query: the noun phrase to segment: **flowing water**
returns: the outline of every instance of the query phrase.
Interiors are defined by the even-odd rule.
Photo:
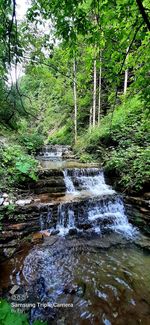
[[[47,320],[48,324],[65,325],[103,324],[108,325],[150,325],[150,257],[148,252],[141,249],[136,244],[140,234],[136,228],[129,223],[121,196],[114,191],[110,186],[106,184],[103,171],[97,167],[90,167],[86,168],[77,166],[67,168],[61,160],[66,188],[66,195],[59,201],[57,197],[57,218],[55,228],[59,233],[54,236],[46,237],[43,243],[37,244],[30,249],[17,254],[11,259],[5,262],[1,271],[0,285],[5,288],[17,284],[26,295],[25,303],[30,303],[30,323],[37,319]],[[48,207],[46,229],[50,231],[50,224],[53,217],[53,211]],[[40,217],[41,231],[45,229],[42,213]],[[56,152],[55,156],[60,158],[60,151]],[[9,297],[9,301],[14,301],[13,297]],[[48,152],[50,158],[51,153]]]

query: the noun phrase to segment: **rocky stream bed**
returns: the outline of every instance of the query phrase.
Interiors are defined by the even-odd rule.
[[[7,193],[1,193],[0,209],[3,216],[3,226],[0,239],[1,265],[0,288],[1,296],[13,303],[17,303],[17,299],[22,299],[29,307],[22,307],[29,311],[31,324],[34,319],[48,320],[50,324],[103,324],[107,325],[136,324],[149,324],[150,314],[150,277],[149,273],[150,261],[150,239],[149,192],[142,197],[127,197],[115,192],[112,187],[106,184],[103,171],[99,165],[93,164],[81,164],[76,160],[69,147],[53,146],[46,146],[38,155],[41,162],[41,168],[38,181],[28,184],[28,189],[21,189],[20,196],[16,199],[14,210],[10,212],[8,208],[11,203]]]

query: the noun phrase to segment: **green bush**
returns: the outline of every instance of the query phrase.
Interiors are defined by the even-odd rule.
[[[21,144],[23,144],[27,149],[29,153],[34,153],[43,146],[44,142],[44,137],[36,132],[32,133],[33,134],[29,133],[25,133],[21,135],[20,136],[19,140]]]
[[[74,139],[72,134],[72,138],[71,139],[70,126],[66,125],[68,126],[64,126],[55,132],[50,136],[48,138],[48,143],[54,144],[54,145],[56,144],[65,145],[63,144],[70,145]]]
[[[79,138],[76,147],[75,145],[75,150],[82,155],[90,154],[105,164],[107,172],[116,176],[122,188],[126,190],[134,190],[137,192],[141,191],[148,182],[148,178],[150,175],[150,169],[149,165],[150,161],[150,153],[148,145],[150,140],[149,125],[149,112],[141,101],[138,96],[134,96],[134,97],[126,99],[120,106],[116,107],[115,112],[109,114],[101,120],[100,128],[99,126],[87,132]]]
[[[84,163],[88,162],[86,163],[89,163],[93,162],[93,160],[92,156],[86,153],[83,153],[80,157],[80,162]]]
[[[7,146],[3,149],[1,149],[0,156],[1,162],[1,166],[0,170],[1,178],[6,181],[9,185],[13,185],[18,184],[27,180],[35,180],[37,179],[37,175],[38,163],[34,158],[26,153],[21,146],[17,145],[13,145],[11,146]]]
[[[115,150],[112,154],[110,158],[106,163],[106,171],[111,172],[113,171],[115,175],[120,176],[120,183],[127,191],[135,189],[137,192],[141,191],[144,186],[144,185],[148,184],[150,177],[150,148],[141,148],[137,146],[131,146],[131,147],[125,150],[126,149]]]

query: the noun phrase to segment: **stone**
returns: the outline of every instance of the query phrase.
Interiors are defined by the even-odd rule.
[[[71,230],[70,228],[68,233],[71,237],[72,236],[77,234],[77,229],[76,228],[72,228]]]
[[[34,243],[39,243],[43,241],[43,234],[39,232],[38,233],[34,233],[31,241]]]
[[[4,200],[4,198],[0,198],[0,206],[3,204]]]
[[[18,200],[14,203],[16,203],[16,205],[23,206],[30,204],[32,201],[32,199],[23,199],[25,200],[21,199],[23,200]]]
[[[92,224],[86,223],[85,224],[81,223],[83,224],[79,224],[78,223],[77,228],[86,230],[92,228]]]
[[[3,198],[8,198],[8,194],[7,193],[3,193]]]
[[[9,204],[9,202],[5,201],[4,200],[3,206],[8,206]]]
[[[14,285],[9,292],[11,295],[15,294],[15,293],[19,288],[19,286],[18,285]]]

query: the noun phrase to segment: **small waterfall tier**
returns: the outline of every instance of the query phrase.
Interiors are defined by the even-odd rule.
[[[72,152],[70,146],[51,145],[45,145],[41,150],[38,155],[39,158],[45,160],[57,161],[62,160],[62,158],[68,159],[68,157],[72,157]]]
[[[41,151],[40,152],[40,156],[44,159],[57,160],[62,158],[62,147],[57,146],[45,145]]]
[[[55,228],[61,235],[65,235],[69,233],[82,232],[86,230],[88,232],[94,232],[101,235],[106,232],[117,232],[122,234],[125,236],[130,238],[136,234],[136,230],[128,221],[125,211],[122,199],[105,181],[103,170],[96,168],[76,168],[72,169],[66,169],[63,171],[66,188],[66,197],[71,199],[61,202],[57,207],[57,219],[55,224]]]
[[[70,193],[80,194],[80,192],[84,192],[83,191],[91,193],[91,195],[105,195],[114,194],[115,192],[110,186],[105,183],[104,175],[103,171],[98,168],[76,168],[74,169],[69,169],[64,171],[64,178],[66,186],[67,192]]]

